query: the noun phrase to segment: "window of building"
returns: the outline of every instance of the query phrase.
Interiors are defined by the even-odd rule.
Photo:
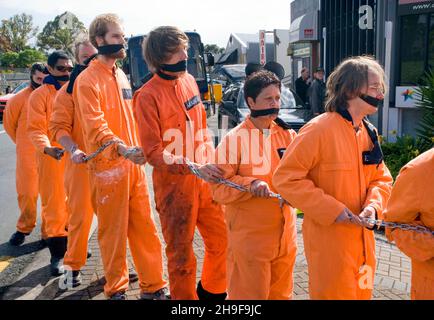
[[[420,15],[413,15],[403,16],[401,19],[401,64],[400,85],[421,85],[423,80],[424,75],[430,68],[434,69],[434,14],[422,14]]]
[[[431,69],[434,73],[434,13],[432,14],[431,15],[431,19],[429,35],[429,49],[428,68]]]

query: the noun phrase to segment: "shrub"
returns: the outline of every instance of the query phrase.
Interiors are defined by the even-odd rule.
[[[382,148],[384,155],[384,160],[392,175],[395,180],[400,171],[402,167],[425,151],[423,147],[423,143],[421,138],[416,138],[406,135],[401,137],[397,137],[397,141],[393,143],[385,141],[382,144]]]

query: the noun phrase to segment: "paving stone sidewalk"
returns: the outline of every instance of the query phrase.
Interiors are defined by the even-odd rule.
[[[377,254],[377,267],[373,297],[375,300],[408,300],[409,298],[411,265],[409,259],[398,250],[395,245],[388,243],[385,237],[380,234],[376,234],[377,246],[376,250]],[[58,290],[53,298],[57,300],[100,300],[105,299],[103,292],[104,277],[103,270],[97,239],[97,232],[95,232],[90,241],[89,245],[93,252],[93,256],[88,260],[87,264],[82,270],[83,285],[67,291]],[[309,299],[308,290],[308,277],[307,268],[303,245],[301,230],[302,219],[299,218],[297,222],[298,239],[298,251],[294,275],[294,299],[299,300]],[[204,253],[203,242],[197,231],[194,240],[194,249],[197,259],[197,281],[199,281],[203,262]],[[130,288],[127,294],[129,299],[137,299],[140,293],[138,282],[130,284]],[[160,239],[162,239],[161,229],[159,223],[159,219],[154,216],[159,232]],[[164,254],[164,274],[166,280],[167,278],[167,269],[166,258]],[[131,255],[129,259],[131,264]]]

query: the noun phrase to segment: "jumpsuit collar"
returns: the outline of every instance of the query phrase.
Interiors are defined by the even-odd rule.
[[[248,114],[245,121],[247,129],[255,129],[259,130],[254,124],[251,120],[251,116],[249,115]],[[276,121],[274,121],[270,124],[270,128],[268,129],[270,133],[271,134],[272,134],[278,131],[281,127],[274,122]]]
[[[46,84],[51,85],[55,87],[56,91],[60,90],[62,86],[52,75],[49,75],[44,78],[43,83]]]
[[[160,71],[157,71],[158,76],[163,79],[166,80],[176,80],[177,78],[178,77],[168,75],[159,70]]]
[[[174,86],[178,84],[178,82],[186,76],[186,74],[185,74],[173,79],[169,79],[168,77],[173,78],[164,74],[162,77],[161,72],[158,72],[152,77],[153,81],[156,81],[161,84],[164,85]]]
[[[347,109],[339,108],[337,108],[337,113],[341,115],[344,119],[352,123],[353,125],[354,123],[351,115]]]
[[[354,127],[354,123],[353,119],[351,115],[347,109],[345,109],[338,107],[340,108],[337,108],[336,112],[346,120],[351,123],[352,127]],[[362,123],[360,123],[359,127],[359,131],[367,119],[366,117],[362,119]]]
[[[107,65],[103,63],[97,59],[95,59],[90,62],[89,66],[93,66],[94,65],[99,68],[111,74],[111,75],[115,75],[118,69],[117,65],[115,64],[112,68],[107,66]]]

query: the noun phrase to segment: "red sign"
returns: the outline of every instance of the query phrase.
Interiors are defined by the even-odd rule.
[[[259,47],[260,59],[260,63],[261,65],[265,65],[266,61],[266,45],[265,30],[260,30],[259,33]]]
[[[304,37],[307,38],[312,38],[314,35],[314,29],[304,29]]]

